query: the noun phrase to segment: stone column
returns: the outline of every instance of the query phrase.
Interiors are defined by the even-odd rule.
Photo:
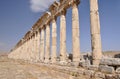
[[[73,3],[72,6],[72,46],[73,50],[72,48],[73,58],[73,62],[74,62],[78,63],[80,60],[80,37],[79,33],[80,35],[79,30],[79,19],[78,6],[76,3]]]
[[[32,51],[30,52],[32,52],[31,56],[31,60],[33,63],[34,59],[34,36],[32,34],[31,43],[31,47]]]
[[[35,63],[36,57],[36,34],[34,32],[33,39],[33,60]]]
[[[45,63],[49,63],[50,53],[50,27],[47,23],[46,28],[46,48],[45,59]]]
[[[28,46],[28,40],[26,38],[25,47],[25,53],[24,57],[25,55],[25,60],[28,60],[29,59],[28,48],[27,50]]]
[[[24,59],[24,57],[23,53],[25,53],[25,43],[24,41],[23,48],[23,52],[21,54],[21,59],[25,60]],[[18,50],[16,48],[17,54],[18,54]],[[16,56],[18,57],[20,56]],[[24,40],[25,42],[25,39]]]
[[[29,46],[30,54],[30,61],[32,61],[32,54],[33,56],[32,51],[32,36],[30,36],[30,42],[29,44],[30,48]]]
[[[65,62],[66,62],[66,18],[65,14],[66,16],[66,11],[65,10],[61,12],[60,21],[60,61]]]
[[[95,65],[99,65],[101,57],[102,57],[102,53],[101,42],[100,29],[100,22],[99,18],[98,5],[98,0],[90,0],[90,18],[91,22],[90,20],[91,28],[91,38],[92,48],[92,52],[93,64]]]
[[[35,32],[34,39],[34,49],[35,53],[34,51],[35,57],[35,62],[39,61],[38,60],[38,51],[37,50],[38,46],[37,41],[38,37],[37,36],[37,32]]]
[[[57,58],[56,54],[57,50],[57,27],[55,17],[52,21],[52,53],[51,57],[52,63],[56,63],[56,58]]]
[[[43,62],[44,62],[44,51],[45,53],[44,48],[45,44],[44,43],[45,39],[44,38],[44,27],[41,31],[41,40],[40,45],[41,49],[40,56],[40,61]]]
[[[37,34],[37,50],[36,48],[37,54],[37,61],[39,61],[40,57],[39,58],[40,54],[40,48],[39,50],[40,46],[40,31],[38,29]]]
[[[30,60],[30,51],[31,53],[30,46],[30,37],[28,40],[28,49],[29,59],[27,60]]]

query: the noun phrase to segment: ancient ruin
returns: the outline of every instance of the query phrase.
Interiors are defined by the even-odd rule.
[[[23,38],[23,39],[20,40],[14,48],[13,50],[12,48],[11,54],[8,56],[11,58],[28,60],[39,61],[39,58],[41,62],[50,62],[49,57],[50,59],[50,23],[52,23],[52,42],[51,49],[52,47],[51,62],[54,63],[56,62],[57,55],[56,57],[56,50],[57,40],[56,42],[57,35],[56,31],[57,33],[56,27],[57,29],[56,20],[56,19],[59,15],[60,17],[60,61],[67,62],[66,57],[66,27],[67,29],[66,22],[66,12],[68,8],[72,7],[72,43],[73,51],[72,49],[73,58],[73,62],[79,62],[81,58],[80,57],[80,53],[79,32],[79,17],[78,6],[80,2],[79,0],[60,0],[60,2],[54,2],[49,8],[49,12],[47,12],[41,16],[39,20],[34,24],[31,30],[27,32]],[[91,38],[92,44],[92,50],[93,64],[97,64],[98,65],[102,55],[101,50],[101,46],[100,29],[99,16],[98,9],[98,5],[96,0],[90,0],[90,7],[91,25],[91,34],[92,40]],[[46,48],[46,52],[45,53],[44,47]],[[46,45],[44,44],[44,40],[46,43]],[[46,31],[46,36],[45,33],[45,29]],[[46,42],[45,40],[45,37],[46,38]]]
[[[89,72],[91,69],[96,71],[97,70],[101,68],[101,73],[102,71],[103,70],[105,72],[114,72],[114,69],[110,67],[110,69],[108,66],[106,71],[106,66],[99,66],[101,61],[102,55],[101,39],[100,32],[100,24],[98,8],[98,0],[90,0],[90,17],[91,39],[92,59],[91,59],[88,54],[84,63],[83,60],[84,59],[81,55],[80,50],[80,43],[79,27],[80,29],[79,22],[79,18],[78,5],[80,4],[80,0],[60,0],[59,2],[55,2],[49,7],[49,11],[48,11],[42,15],[38,21],[33,25],[31,30],[26,33],[25,35],[16,45],[11,51],[10,55],[9,53],[9,58],[27,60],[25,61],[37,62],[47,64],[56,64],[66,66],[66,65],[73,66],[79,66],[86,67],[90,70],[85,73],[90,75],[94,73],[93,72]],[[66,17],[67,9],[69,8],[72,7],[72,60],[68,59],[66,51],[66,29],[68,28],[66,25]],[[60,16],[60,55],[61,56],[57,57],[57,26],[56,21],[58,16]],[[98,73],[96,75],[101,77],[105,77],[100,73]],[[52,24],[52,29],[50,29],[50,24]],[[50,35],[50,31],[52,31],[52,35]],[[53,42],[50,45],[50,41]],[[51,36],[52,40],[51,41],[50,38]],[[51,54],[50,51],[50,47],[51,49]],[[120,69],[117,70],[120,72]],[[102,79],[104,78],[100,78]],[[67,72],[67,69],[66,70]]]

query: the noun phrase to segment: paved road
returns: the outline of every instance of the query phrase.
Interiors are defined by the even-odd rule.
[[[41,67],[36,65],[26,63],[19,61],[12,60],[7,58],[6,56],[2,56],[2,58],[0,55],[0,79],[74,79],[72,78],[67,74],[61,73],[45,67]],[[84,78],[80,78],[78,79],[82,79]]]

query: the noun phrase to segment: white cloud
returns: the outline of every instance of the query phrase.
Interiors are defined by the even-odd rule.
[[[30,0],[30,7],[33,12],[42,12],[46,11],[49,7],[54,1],[59,1],[57,0]]]

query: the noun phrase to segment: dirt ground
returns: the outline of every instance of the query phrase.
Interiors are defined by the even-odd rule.
[[[19,61],[12,60],[7,58],[7,56],[0,56],[0,79],[73,79],[70,75],[56,71],[45,67],[41,67],[37,65],[33,64],[31,64]],[[86,79],[82,77],[80,78],[78,79]]]

